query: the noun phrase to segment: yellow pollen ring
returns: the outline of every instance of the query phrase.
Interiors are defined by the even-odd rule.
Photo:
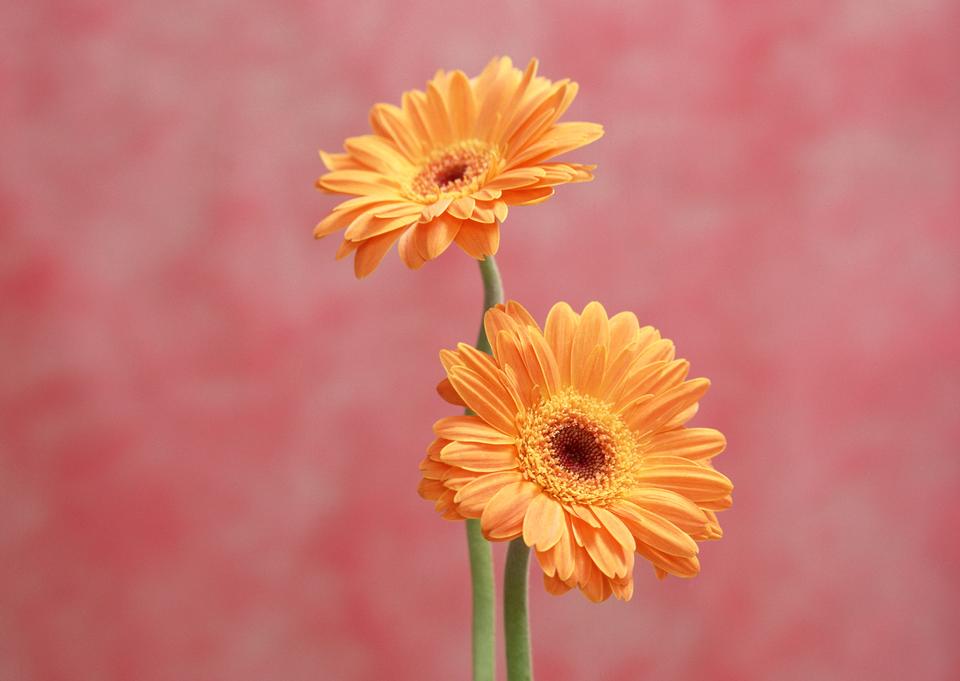
[[[527,413],[520,424],[518,453],[521,473],[557,499],[569,503],[600,504],[617,498],[631,486],[631,478],[640,458],[637,438],[607,403],[568,388],[536,406]]]
[[[485,143],[478,140],[467,140],[433,151],[421,165],[419,170],[409,183],[406,193],[413,200],[428,203],[439,199],[441,195],[454,196],[465,196],[479,189],[498,156],[496,149]]]

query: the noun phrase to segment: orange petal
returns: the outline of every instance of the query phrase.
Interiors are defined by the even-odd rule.
[[[639,324],[636,316],[633,312],[624,311],[616,314],[609,319],[610,345],[611,355],[615,356],[621,351],[637,339],[639,332]]]
[[[604,528],[594,528],[585,523],[575,521],[574,528],[590,557],[603,574],[609,577],[623,577],[632,569],[633,561],[632,548],[628,550]]]
[[[560,390],[559,370],[553,353],[542,334],[539,330],[529,328],[521,333],[522,349],[524,360],[533,381],[537,385],[541,386],[547,398],[553,395]]]
[[[615,398],[616,404],[624,404],[643,394],[661,394],[683,382],[689,372],[689,362],[685,360],[675,360],[673,361],[659,361],[631,371],[618,391]]]
[[[628,418],[624,416],[624,422],[633,429],[642,432],[653,432],[659,429],[673,417],[699,400],[706,392],[710,384],[709,379],[702,378],[687,381],[680,385],[676,386],[646,402],[638,409],[633,411]]]
[[[537,183],[540,178],[544,176],[545,172],[539,168],[517,168],[517,169],[501,174],[485,185],[486,189],[508,190],[528,187]]]
[[[380,218],[368,212],[353,222],[346,230],[344,234],[344,238],[356,241],[362,241],[394,230],[403,228],[416,222],[416,216],[410,214],[392,218]]]
[[[427,100],[426,114],[429,126],[436,140],[445,145],[450,144],[453,140],[453,135],[447,110],[443,97],[438,87],[437,78],[428,83],[426,92]]]
[[[672,575],[683,578],[692,578],[700,572],[700,564],[697,556],[676,556],[664,553],[644,544],[637,544],[637,553],[653,563],[655,567]]]
[[[521,304],[514,300],[507,300],[504,306],[504,312],[517,322],[520,327],[533,327],[539,331],[540,327],[528,310]]]
[[[602,137],[604,132],[602,126],[596,123],[576,122],[557,123],[534,143],[509,160],[508,169],[525,165],[533,165],[548,158],[559,155],[591,143]]]
[[[393,141],[379,135],[365,135],[346,139],[344,146],[349,154],[366,166],[379,173],[386,174],[409,173],[414,169],[408,158],[400,152]]]
[[[400,236],[400,231],[393,231],[363,241],[357,249],[354,264],[355,277],[364,278],[374,271],[385,255]]]
[[[545,575],[555,576],[556,572],[556,566],[554,560],[554,555],[553,551],[547,551],[543,552],[539,551],[535,551],[535,554],[540,565]]]
[[[496,222],[496,215],[491,204],[478,202],[475,206],[471,216],[471,220],[483,224],[492,224]]]
[[[533,406],[533,390],[535,383],[528,371],[524,362],[522,352],[515,335],[509,331],[501,330],[491,342],[495,350],[495,355],[501,366],[513,368],[517,381],[519,395],[525,406]]]
[[[599,302],[594,301],[586,305],[580,317],[580,323],[577,328],[572,345],[572,361],[583,363],[596,346],[601,345],[605,347],[609,347],[609,326],[606,311]]]
[[[439,437],[454,441],[478,442],[482,443],[504,445],[513,445],[516,439],[491,427],[479,417],[466,415],[445,417],[437,421],[433,427],[434,433]]]
[[[711,428],[681,428],[681,429],[660,433],[654,436],[646,452],[650,455],[665,455],[681,457],[697,461],[709,459],[723,452],[726,447],[726,437],[720,432]]]
[[[544,586],[547,592],[553,595],[561,595],[567,592],[571,589],[571,586],[567,584],[563,581],[555,577],[549,575],[545,573],[543,577]]]
[[[460,397],[448,379],[445,378],[437,384],[437,392],[441,398],[451,404],[459,406],[466,407],[466,403]]]
[[[544,331],[545,337],[555,356],[560,376],[560,385],[570,385],[570,375],[571,353],[573,341],[579,322],[579,317],[566,302],[561,302],[554,305],[548,314]]]
[[[446,490],[446,489],[441,481],[432,479],[424,478],[419,482],[417,491],[420,497],[427,500],[437,500]]]
[[[379,195],[363,196],[348,200],[335,207],[333,211],[316,225],[313,232],[314,238],[319,239],[341,229],[349,227],[355,220],[368,213],[375,214],[378,207],[389,205],[395,201],[392,197]]]
[[[451,202],[448,209],[449,214],[456,218],[462,219],[469,219],[473,213],[476,201],[473,197],[465,196]]]
[[[454,367],[449,372],[449,379],[459,395],[463,398],[469,408],[489,424],[505,433],[516,436],[515,412],[501,396],[502,387],[488,385],[474,372],[461,367]]]
[[[342,153],[328,153],[320,150],[319,155],[326,168],[331,171],[349,169],[364,169],[361,164],[348,154]]]
[[[695,541],[686,533],[674,524],[658,514],[648,510],[629,501],[622,501],[615,506],[617,513],[638,541],[667,554],[687,557],[697,555],[698,547]]]
[[[461,139],[466,139],[473,136],[473,129],[477,114],[473,91],[465,74],[458,70],[453,72],[449,85],[449,97],[447,101],[454,134]]]
[[[458,510],[466,517],[479,518],[491,498],[505,485],[518,482],[523,479],[520,473],[514,470],[510,471],[495,472],[480,476],[459,489],[454,497],[454,501],[458,506]]]
[[[422,137],[416,133],[416,129],[409,117],[407,112],[395,106],[388,104],[377,104],[370,110],[370,120],[371,128],[379,135],[392,141],[400,152],[409,159],[415,159],[422,155],[423,149]]]
[[[573,375],[573,385],[583,394],[599,397],[605,372],[606,354],[606,347],[598,344],[593,350],[581,366],[572,362],[571,368]]]
[[[724,499],[732,491],[733,486],[729,479],[713,469],[679,457],[659,456],[651,456],[643,459],[643,466],[634,474],[637,486],[652,486],[672,490],[686,497],[699,505],[707,502]]]
[[[453,201],[452,197],[441,197],[432,203],[422,208],[421,216],[419,221],[422,223],[428,223],[440,216],[449,208]]]
[[[462,221],[449,214],[445,213],[429,224],[418,227],[426,230],[425,238],[426,260],[434,259],[444,252],[453,241],[459,231]]]
[[[417,248],[417,243],[422,235],[420,231],[421,225],[415,225],[405,229],[399,239],[398,250],[401,259],[408,268],[416,270],[420,268],[426,261]]]
[[[546,551],[556,545],[560,540],[564,530],[565,514],[560,504],[545,494],[540,494],[531,501],[523,522],[523,535],[524,541],[529,547],[534,547],[539,551]]]
[[[331,193],[338,193],[372,195],[399,191],[399,184],[388,176],[367,170],[338,170],[323,175],[316,182],[316,187]]]
[[[402,110],[406,117],[408,127],[419,142],[420,150],[415,156],[423,156],[423,150],[427,147],[437,146],[439,143],[427,122],[426,110],[427,106],[425,92],[412,90],[403,93],[401,100]]]
[[[575,567],[574,540],[571,527],[570,525],[571,521],[568,515],[564,512],[563,521],[563,525],[560,538],[553,550],[553,557],[557,570],[557,575],[560,579],[569,580],[574,573]]]
[[[487,336],[489,342],[493,345],[495,339],[497,339],[501,331],[506,331],[510,334],[516,334],[520,329],[516,319],[506,312],[506,306],[502,303],[498,303],[487,310],[484,314],[483,321],[484,331]]]
[[[467,220],[462,223],[460,230],[455,238],[455,242],[469,255],[477,259],[482,259],[486,256],[496,254],[499,244],[499,227],[497,223],[487,224],[481,223],[471,220]]]
[[[510,470],[517,467],[517,451],[513,445],[497,445],[484,443],[455,441],[445,445],[441,453],[441,460],[445,463],[470,471],[479,472],[488,472]]]
[[[592,510],[594,514],[603,526],[617,542],[621,544],[627,552],[633,552],[635,548],[635,541],[633,536],[625,524],[615,515],[605,508],[601,507],[593,507]]]
[[[685,497],[673,491],[659,488],[642,488],[631,491],[625,500],[629,502],[648,510],[669,521],[686,533],[695,537],[704,534],[710,521],[707,515],[694,503]]]
[[[522,189],[503,191],[502,198],[506,204],[518,206],[531,205],[535,205],[543,202],[550,198],[555,192],[554,187],[541,187],[537,188]]]
[[[458,343],[457,350],[462,366],[477,374],[489,387],[507,406],[512,419],[524,407],[519,399],[511,383],[507,378],[509,366],[500,367],[494,360],[492,356],[465,343]]]
[[[634,590],[633,579],[628,574],[627,578],[623,579],[610,580],[610,586],[614,596],[618,599],[625,602],[631,600]]]
[[[593,570],[586,584],[581,585],[582,590],[589,600],[593,602],[601,602],[607,599],[612,593],[607,577],[598,570]]]
[[[521,534],[524,517],[528,507],[533,498],[540,494],[540,486],[525,480],[506,484],[489,500],[481,516],[481,528],[485,536],[491,540],[513,539]]]

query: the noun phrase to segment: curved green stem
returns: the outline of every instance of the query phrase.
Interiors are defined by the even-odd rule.
[[[507,673],[508,681],[532,681],[531,651],[527,600],[528,592],[528,573],[529,549],[521,537],[510,542],[507,554],[504,576],[504,620]]]
[[[495,608],[492,548],[482,535],[480,521],[476,519],[467,519],[466,524],[471,571],[473,608],[472,641],[473,681],[494,681],[495,673]],[[487,256],[480,264],[484,293],[484,312],[489,308],[503,301],[502,285],[498,269],[492,256]],[[490,354],[491,347],[485,333],[482,315],[476,348]]]

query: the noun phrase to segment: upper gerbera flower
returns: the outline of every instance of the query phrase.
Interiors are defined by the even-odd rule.
[[[401,107],[379,103],[371,109],[370,120],[374,134],[346,139],[344,154],[320,154],[330,172],[317,179],[317,186],[327,192],[356,195],[341,204],[315,227],[314,236],[320,238],[345,227],[344,239],[337,253],[338,259],[355,251],[355,273],[359,278],[371,273],[397,239],[399,254],[408,267],[415,269],[438,256],[453,242],[477,259],[496,253],[499,243],[499,226],[506,218],[509,205],[533,205],[549,198],[558,184],[591,180],[594,166],[572,163],[549,163],[548,159],[598,140],[604,132],[598,123],[557,122],[576,96],[578,85],[566,79],[556,83],[537,75],[537,61],[532,59],[524,72],[513,67],[509,57],[492,60],[478,77],[470,79],[461,71],[439,72],[427,83],[426,92],[414,90],[403,93]]]
[[[725,437],[713,428],[686,428],[710,382],[704,378],[686,380],[689,363],[674,359],[674,345],[650,326],[640,327],[634,314],[625,311],[609,318],[601,304],[592,302],[578,315],[564,302],[551,309],[543,332],[523,306],[511,301],[488,311],[483,322],[494,353],[490,356],[462,343],[457,350],[440,352],[448,376],[437,389],[449,402],[469,407],[476,415],[443,418],[433,426],[437,436],[422,463],[421,496],[433,500],[446,518],[479,518],[484,535],[493,541],[520,538],[536,552],[548,591],[559,594],[577,586],[593,601],[631,598],[634,551],[650,561],[659,576],[693,577],[699,570],[697,540],[716,539],[722,535],[715,513],[731,505],[732,484],[709,463],[725,446]]]

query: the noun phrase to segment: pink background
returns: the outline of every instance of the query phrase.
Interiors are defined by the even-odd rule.
[[[595,183],[561,188],[545,206],[511,211],[499,260],[508,292],[542,318],[553,301],[601,299],[610,311],[629,309],[661,329],[714,385],[695,423],[721,428],[731,445],[717,463],[736,483],[735,507],[721,516],[727,538],[703,547],[700,578],[659,583],[641,563],[633,602],[592,605],[576,593],[553,598],[532,581],[535,666],[541,681],[608,679],[956,679],[960,673],[958,569],[960,229],[960,5],[944,1],[487,3],[147,2],[4,2],[0,23],[0,680],[171,680],[466,679],[469,611],[462,525],[441,521],[414,492],[432,421],[452,411],[432,391],[441,374],[437,350],[475,337],[481,289],[475,263],[456,250],[412,273],[392,253],[372,278],[355,282],[350,264],[333,262],[336,240],[312,241],[311,228],[337,201],[311,189],[322,168],[315,152],[367,131],[367,109],[424,83],[438,66],[476,72],[495,54],[541,58],[543,75],[582,84],[569,118],[602,122],[608,135],[571,158],[599,164]]]

